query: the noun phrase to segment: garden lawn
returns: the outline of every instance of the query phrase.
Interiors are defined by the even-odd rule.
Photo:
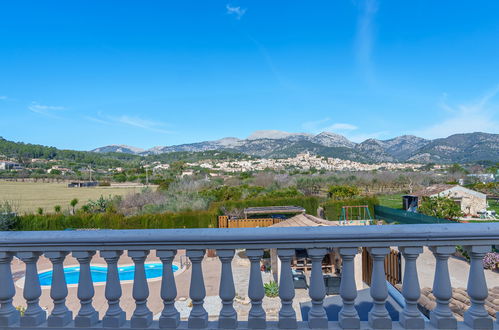
[[[405,194],[391,194],[389,195],[378,195],[379,202],[381,206],[384,206],[397,209],[402,209],[402,196]]]

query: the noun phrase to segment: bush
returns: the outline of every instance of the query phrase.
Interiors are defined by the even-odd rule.
[[[451,199],[447,197],[439,196],[431,197],[423,196],[421,204],[418,208],[418,211],[423,214],[439,218],[452,219],[457,219],[463,215],[459,205],[457,204]]]
[[[486,254],[483,260],[483,266],[485,269],[489,269],[493,270],[494,269],[498,266],[499,262],[499,253],[493,252],[491,252]]]
[[[374,205],[379,205],[379,200],[375,197],[362,197],[358,198],[338,200],[330,200],[322,204],[323,209],[324,207],[324,212],[326,219],[331,220],[339,220],[341,216],[342,208],[344,206],[356,206],[367,205],[372,216],[374,219]]]
[[[14,229],[17,225],[18,219],[18,217],[11,202],[6,201],[2,201],[4,202],[0,202],[0,230],[2,231],[6,231]]]
[[[328,196],[334,200],[338,200],[352,198],[359,195],[360,191],[358,187],[353,186],[341,185],[333,185],[329,187],[328,192]]]
[[[266,283],[264,285],[265,295],[268,297],[277,297],[279,294],[279,288],[278,284],[274,281],[270,281],[272,282]]]

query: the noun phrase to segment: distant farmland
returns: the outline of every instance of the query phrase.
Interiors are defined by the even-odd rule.
[[[77,207],[80,207],[90,199],[94,200],[100,197],[101,195],[105,197],[121,195],[122,196],[139,191],[143,188],[139,186],[133,187],[128,186],[122,187],[114,187],[74,188],[68,188],[66,183],[45,183],[0,181],[0,202],[7,201],[11,202],[18,207],[18,212],[23,213],[35,212],[39,207],[43,208],[45,213],[50,213],[54,212],[54,206],[61,205],[62,211],[66,211],[70,208],[69,204],[74,197],[80,201]]]

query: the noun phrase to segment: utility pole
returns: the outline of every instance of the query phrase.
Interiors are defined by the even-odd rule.
[[[92,170],[90,165],[88,166],[89,172],[89,180],[91,183],[92,179]]]
[[[146,166],[145,170],[146,174],[146,186],[150,185],[149,184],[148,177],[148,169]]]

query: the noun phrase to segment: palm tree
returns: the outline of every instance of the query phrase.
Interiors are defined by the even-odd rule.
[[[72,208],[72,214],[75,214],[75,208],[79,201],[77,201],[79,200],[75,198],[71,200],[70,203],[70,204]]]

